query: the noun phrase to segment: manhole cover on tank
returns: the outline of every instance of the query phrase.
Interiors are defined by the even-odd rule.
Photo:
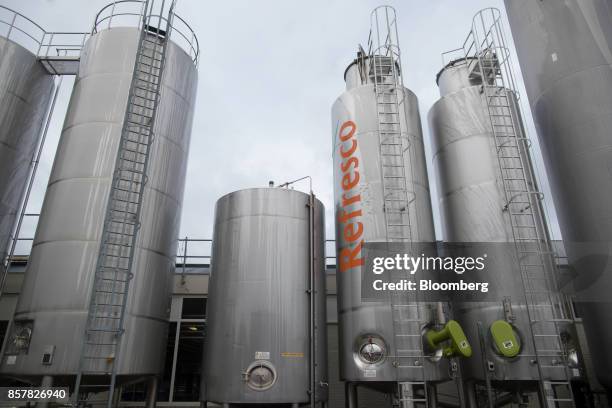
[[[259,362],[253,364],[247,369],[246,376],[247,385],[251,388],[255,390],[261,391],[269,389],[275,382],[276,378],[276,374],[274,368],[268,363],[263,363]]]

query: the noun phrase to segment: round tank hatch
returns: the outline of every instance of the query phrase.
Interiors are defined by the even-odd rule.
[[[368,363],[373,364],[377,363],[377,362],[381,361],[384,356],[384,351],[382,347],[378,344],[374,343],[367,343],[361,346],[359,353],[363,360]]]
[[[370,365],[374,365],[382,362],[386,358],[387,349],[384,340],[378,336],[374,335],[364,335],[357,338],[355,351],[360,362]]]
[[[248,386],[252,389],[258,391],[263,391],[272,387],[276,380],[276,372],[273,366],[269,362],[263,361],[258,361],[251,364],[247,369],[245,373],[245,379]]]

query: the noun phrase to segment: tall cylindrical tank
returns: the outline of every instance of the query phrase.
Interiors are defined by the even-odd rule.
[[[201,398],[213,402],[228,404],[301,404],[309,402],[311,353],[310,348],[310,292],[311,266],[314,274],[315,369],[316,397],[318,401],[327,401],[325,270],[324,206],[315,198],[311,217],[309,195],[295,190],[276,188],[253,188],[234,192],[220,198],[216,205],[209,290],[207,335],[204,353],[204,371]],[[311,256],[311,238],[313,243]]]
[[[453,316],[460,322],[476,350],[472,357],[462,362],[464,380],[522,380],[539,380],[538,367],[532,361],[535,354],[530,321],[526,308],[525,290],[516,254],[511,218],[504,187],[504,178],[525,176],[529,190],[536,191],[535,177],[532,171],[516,96],[511,90],[507,91],[517,136],[518,151],[525,165],[523,170],[502,174],[498,156],[508,155],[501,151],[495,140],[490,114],[501,114],[489,110],[482,89],[482,79],[469,73],[476,61],[470,58],[463,58],[451,62],[439,72],[437,79],[441,97],[430,110],[429,117],[433,149],[433,161],[437,176],[438,195],[444,241],[452,244],[473,243],[475,250],[488,253],[487,267],[481,271],[475,270],[469,272],[471,281],[489,282],[491,292],[488,296],[470,301],[462,294],[453,304]],[[520,345],[520,354],[508,356],[495,346],[490,336],[492,326],[497,320],[510,324]],[[543,222],[538,222],[539,236],[547,237]],[[530,209],[538,219],[542,219],[542,207]],[[544,372],[545,377],[558,377],[555,373]],[[552,331],[546,333],[552,338],[556,332]],[[487,360],[493,363],[487,367]]]
[[[52,95],[54,80],[38,61],[36,56],[22,45],[0,35],[0,180],[0,259],[4,260],[9,249],[11,236],[16,221],[28,178],[31,163],[40,139],[41,132]]]
[[[94,33],[83,47],[79,68],[46,193],[21,293],[15,313],[15,321],[3,361],[2,372],[22,377],[39,375],[68,376],[77,373],[107,202],[137,53],[140,29],[130,27],[114,27]],[[173,41],[168,41],[165,66],[161,82],[161,93],[153,132],[155,137],[151,148],[147,182],[145,186],[141,214],[141,226],[137,237],[132,280],[126,310],[120,355],[115,367],[119,376],[134,376],[159,373],[162,369],[173,273],[198,72],[192,58]],[[16,349],[9,344],[24,335],[28,337],[29,347]],[[42,359],[49,352],[52,358]]]
[[[381,160],[378,110],[371,58],[361,55],[345,71],[346,91],[334,102],[332,112],[335,213],[336,217],[337,279],[340,350],[340,379],[350,382],[371,383],[406,381],[439,381],[447,378],[448,366],[445,360],[436,361],[425,358],[407,358],[398,338],[421,334],[419,333],[396,333],[397,328],[391,299],[372,301],[362,301],[362,276],[367,273],[364,264],[358,262],[363,258],[363,243],[384,242],[388,240],[384,208],[383,179],[381,173]],[[401,136],[403,163],[397,165],[404,167],[406,184],[410,192],[410,199],[404,204],[410,219],[412,242],[433,243],[435,238],[428,180],[417,97],[409,89],[401,87],[395,90],[399,95],[400,105]],[[369,342],[381,356],[372,361],[360,353]],[[420,317],[429,322],[430,305],[422,303]],[[405,314],[405,318],[412,318],[417,310],[413,310]],[[418,344],[410,347],[417,350]]]
[[[577,287],[583,290],[579,295],[581,312],[599,381],[612,392],[612,327],[607,322],[612,311],[612,305],[609,301],[608,288],[612,286],[612,268],[609,261],[612,238],[612,148],[610,133],[612,125],[612,6],[608,0],[562,1],[515,1],[505,0],[506,8],[548,173],[560,227],[569,260],[578,271]]]

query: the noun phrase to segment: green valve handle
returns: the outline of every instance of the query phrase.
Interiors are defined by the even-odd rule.
[[[450,319],[441,331],[431,330],[427,331],[426,338],[429,346],[433,349],[438,349],[442,348],[445,357],[452,357],[457,356],[469,358],[472,354],[472,349],[463,330],[458,322]],[[441,344],[441,343],[451,342],[445,345]]]
[[[510,358],[517,356],[520,351],[520,344],[511,325],[507,322],[503,320],[496,320],[490,327],[490,331],[494,342],[500,354],[505,357]]]

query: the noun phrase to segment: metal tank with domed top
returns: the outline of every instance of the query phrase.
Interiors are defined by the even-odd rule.
[[[462,296],[452,302],[454,314],[475,346],[474,357],[461,362],[462,379],[465,383],[466,405],[472,407],[478,406],[477,395],[484,395],[491,405],[496,391],[520,395],[537,393],[542,406],[573,407],[571,382],[573,375],[568,366],[566,344],[562,335],[571,321],[556,282],[558,273],[533,165],[516,92],[510,52],[505,39],[500,10],[490,8],[481,11],[473,18],[471,30],[461,48],[443,54],[443,67],[436,77],[441,96],[429,112],[434,164],[437,173],[439,204],[442,217],[443,238],[446,243],[486,249],[488,253],[487,266],[484,270],[471,272],[478,279],[490,282],[493,292],[482,301]]]
[[[454,339],[455,331],[443,330],[447,320],[447,303],[431,301],[426,294],[382,293],[374,299],[362,299],[364,278],[369,275],[364,260],[365,246],[375,244],[392,247],[405,251],[425,248],[435,250],[435,237],[425,156],[417,97],[404,85],[395,9],[383,5],[372,12],[370,36],[366,52],[361,46],[357,57],[344,72],[346,91],[337,99],[332,108],[335,215],[336,231],[340,366],[340,379],[345,381],[347,407],[357,407],[357,387],[367,387],[384,391],[399,407],[409,407],[415,404],[436,404],[436,384],[451,380],[455,374],[453,358],[456,350],[446,344]],[[409,274],[393,272],[392,280],[407,278]],[[442,334],[428,339],[426,333],[439,330]],[[467,350],[468,342],[459,341]]]

